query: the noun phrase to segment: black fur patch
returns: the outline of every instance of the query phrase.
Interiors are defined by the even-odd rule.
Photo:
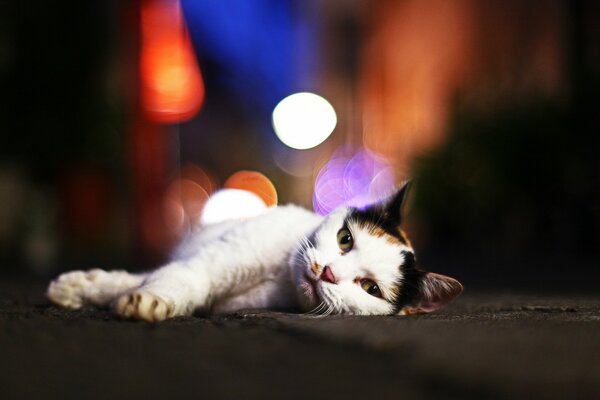
[[[410,181],[404,184],[396,193],[380,202],[374,204],[363,210],[352,208],[347,219],[357,222],[361,227],[368,228],[381,228],[384,232],[393,237],[398,239],[402,244],[407,244],[407,241],[400,229],[403,208],[410,185]]]
[[[417,268],[415,261],[414,254],[408,251],[403,251],[405,259],[404,263],[398,268],[402,274],[402,278],[397,283],[397,290],[399,294],[393,303],[394,307],[394,314],[398,313],[402,308],[412,303],[419,295],[421,288],[421,284],[423,276],[425,273]]]
[[[376,205],[363,210],[352,208],[348,215],[347,220],[352,221],[362,228],[370,229],[368,227],[380,228],[387,234],[397,239],[404,244],[408,244],[406,239],[400,230],[400,220],[391,215],[388,209],[380,205]]]

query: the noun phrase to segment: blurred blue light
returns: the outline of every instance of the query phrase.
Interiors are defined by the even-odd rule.
[[[220,79],[247,101],[259,102],[266,112],[270,112],[280,99],[295,91],[311,89],[316,56],[315,33],[315,13],[298,12],[299,3],[295,1],[273,0],[182,0],[182,6],[194,44],[202,59],[208,60],[218,66]]]

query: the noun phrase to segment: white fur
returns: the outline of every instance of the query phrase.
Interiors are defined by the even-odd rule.
[[[225,222],[204,227],[191,235],[175,250],[173,261],[149,274],[133,275],[121,271],[109,272],[97,270],[90,272],[77,271],[64,274],[51,283],[48,289],[48,296],[53,302],[66,307],[77,308],[87,303],[98,305],[113,305],[117,313],[125,317],[155,321],[179,315],[188,315],[196,310],[223,313],[249,308],[279,308],[298,307],[305,311],[315,310],[322,313],[389,314],[394,310],[389,301],[369,295],[360,287],[359,279],[366,278],[375,280],[386,299],[394,299],[392,288],[400,276],[399,267],[403,260],[402,250],[408,247],[371,234],[350,223],[349,228],[354,238],[354,248],[343,255],[337,243],[337,233],[342,226],[348,210],[342,207],[325,218],[293,205],[274,207],[260,215],[243,220]],[[336,284],[318,280],[319,275],[327,264],[338,279]],[[316,263],[316,275],[310,268]],[[314,238],[314,243],[308,243],[308,237]]]

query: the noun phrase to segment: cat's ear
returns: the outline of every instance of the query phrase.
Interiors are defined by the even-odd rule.
[[[395,222],[396,225],[400,225],[404,211],[405,206],[411,184],[411,180],[407,180],[398,191],[386,200],[384,204],[386,216],[387,216],[389,220]]]
[[[407,315],[411,314],[426,313],[434,311],[444,306],[457,297],[462,292],[463,288],[462,284],[453,278],[443,275],[428,272],[423,274],[417,297],[411,303],[400,310],[400,314]]]

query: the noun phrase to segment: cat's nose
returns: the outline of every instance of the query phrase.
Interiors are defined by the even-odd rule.
[[[333,273],[332,269],[328,266],[325,266],[321,274],[320,279],[327,282],[334,284],[338,283],[337,282],[337,279]]]

